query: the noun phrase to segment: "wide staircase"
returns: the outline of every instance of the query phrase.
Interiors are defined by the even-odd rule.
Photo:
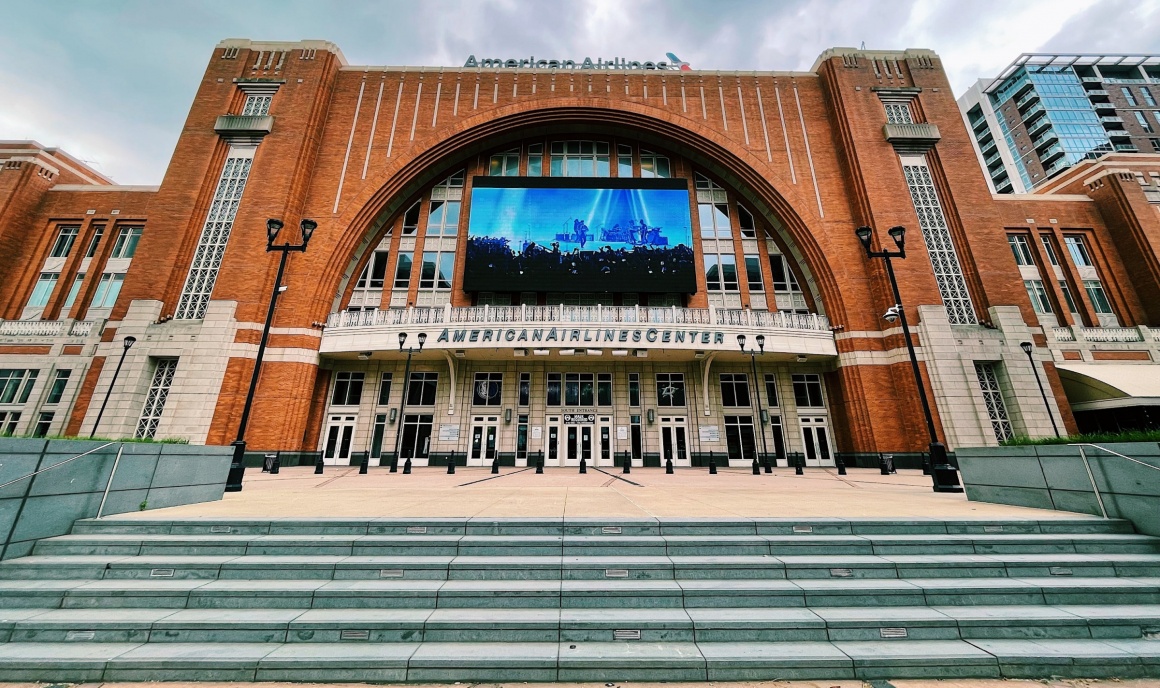
[[[0,675],[0,681],[84,682],[145,680],[446,682],[461,681],[636,681],[962,677],[1160,677],[1160,539],[1134,534],[1128,522],[1082,518],[1035,521],[845,520],[634,520],[548,519],[85,520],[70,535],[39,541],[32,556],[0,563]]]

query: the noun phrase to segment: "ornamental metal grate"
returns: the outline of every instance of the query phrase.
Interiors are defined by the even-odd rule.
[[[887,117],[887,122],[891,124],[913,124],[913,120],[909,104],[904,102],[883,102]]]
[[[173,358],[163,358],[157,360],[153,376],[135,435],[136,439],[153,439],[163,412],[179,359]]]
[[[975,368],[984,400],[995,437],[1000,442],[1012,439],[1014,435],[993,363],[975,363]]]
[[[251,151],[246,151],[247,155],[230,157],[225,164],[206,220],[196,248],[194,256],[174,317],[179,320],[194,320],[203,318],[214,286],[252,163]]]
[[[924,237],[940,293],[951,324],[977,324],[977,319],[961,267],[934,184],[927,166],[923,164],[903,164],[906,180]]]
[[[264,116],[268,114],[269,109],[272,99],[272,95],[248,95],[245,101],[242,114],[244,116]]]

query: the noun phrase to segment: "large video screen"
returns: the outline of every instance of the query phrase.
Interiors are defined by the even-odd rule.
[[[477,177],[473,181],[463,286],[466,291],[695,292],[696,282],[687,181],[676,179],[650,179]]]

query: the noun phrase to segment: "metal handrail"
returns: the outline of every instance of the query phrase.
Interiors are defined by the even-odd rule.
[[[117,442],[109,442],[105,444],[90,450],[49,467],[39,470],[3,484],[0,484],[0,490],[11,485],[44,472],[60,467],[70,462],[88,455],[110,446]]]
[[[1088,459],[1083,447],[1092,447],[1127,460],[1153,470],[1160,471],[1160,467],[1146,463],[1119,453],[1102,446],[1090,443],[1069,443],[1069,446],[1074,446],[1078,448],[1092,487],[1103,518],[1107,519],[1109,518],[1101,495],[1096,484]]]

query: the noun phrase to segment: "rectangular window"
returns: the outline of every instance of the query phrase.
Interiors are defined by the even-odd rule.
[[[1025,280],[1024,285],[1036,313],[1043,314],[1053,314],[1050,300],[1042,280]]]
[[[757,454],[755,433],[751,416],[724,415],[727,452],[728,457],[731,462],[742,461],[751,461],[755,459]]]
[[[379,391],[378,405],[383,406],[390,404],[390,396],[393,379],[393,374],[389,372],[385,372],[381,374],[381,379]]]
[[[1156,102],[1148,86],[1141,86],[1140,90],[1146,104],[1152,107],[1156,106]]]
[[[1066,305],[1070,313],[1075,314],[1079,312],[1069,287],[1066,280],[1059,280],[1059,285],[1064,297]]]
[[[515,457],[518,460],[526,460],[528,453],[528,439],[529,415],[521,413],[518,417]]]
[[[638,407],[641,405],[640,390],[640,378],[639,373],[629,373],[628,378],[629,406],[634,407]]]
[[[402,437],[400,444],[399,459],[404,460],[410,458],[427,458],[429,454],[431,433],[433,426],[433,414],[406,414],[403,420]]]
[[[640,149],[641,178],[669,178],[671,173],[669,158],[648,150]]]
[[[454,266],[454,252],[423,252],[419,285],[420,289],[450,289]]]
[[[394,283],[394,288],[399,289],[405,289],[409,288],[413,258],[413,253],[409,252],[398,253]]]
[[[0,411],[0,436],[10,436],[15,434],[18,424],[21,418],[21,412],[8,411],[6,412]]]
[[[747,407],[751,405],[748,383],[748,376],[744,374],[722,373],[720,377],[720,386],[723,406],[730,407]]]
[[[419,406],[433,406],[436,400],[438,373],[434,372],[413,372],[410,376],[410,381],[407,394],[407,404]]]
[[[1083,237],[1074,235],[1064,237],[1066,247],[1074,263],[1078,267],[1093,267],[1094,265]]]
[[[1121,87],[1121,91],[1126,101],[1129,106],[1136,106],[1137,102],[1134,96],[1129,87]]]
[[[760,264],[760,258],[756,255],[746,255],[744,258],[747,277],[748,287],[751,292],[763,292],[764,288]]]
[[[528,147],[528,153],[527,176],[532,177],[538,177],[542,176],[543,170],[543,144],[530,144]]]
[[[103,273],[95,291],[90,307],[93,308],[111,308],[115,303],[124,280],[124,273]]]
[[[32,435],[34,437],[40,438],[45,437],[48,435],[54,416],[54,412],[41,412],[34,427]]]
[[[267,116],[272,99],[272,95],[266,94],[247,94],[243,107],[242,116]]]
[[[820,375],[816,374],[793,374],[792,379],[796,405],[800,408],[811,408],[824,407],[824,403]]]
[[[562,377],[560,373],[548,373],[546,379],[546,405],[551,406],[560,406],[562,397],[561,394],[561,383]]]
[[[550,154],[550,176],[585,177],[610,177],[610,148],[608,142],[574,141],[556,141],[551,143]]]
[[[974,363],[980,388],[996,440],[1000,442],[1012,439],[1014,435],[1000,387],[994,363]]]
[[[331,405],[360,405],[364,381],[364,372],[341,371],[336,373]]]
[[[1138,111],[1133,111],[1138,123],[1142,128],[1145,133],[1155,133],[1151,125],[1148,121],[1143,111],[1136,110]]]
[[[530,404],[531,373],[520,373],[519,379],[518,398],[518,405],[524,407],[529,406]]]
[[[715,291],[738,292],[739,288],[735,255],[727,254],[723,255],[708,254],[704,256],[706,268],[706,291]]]
[[[885,102],[883,103],[887,117],[887,122],[891,124],[912,124],[913,120],[910,108],[909,103],[905,102]]]
[[[78,273],[75,278],[64,303],[64,307],[68,308],[73,305],[83,283],[85,275],[84,273]]]
[[[1160,152],[1160,138],[1150,138],[1149,140],[1152,147],[1155,152]],[[1160,112],[1158,112],[1153,114],[1157,115],[1156,116],[1159,123],[1160,121]]]
[[[381,458],[383,441],[385,434],[387,422],[387,414],[376,414],[374,418],[374,422],[372,430],[372,437],[370,451],[370,458]]]
[[[775,291],[801,292],[800,288],[792,271],[789,267],[785,256],[778,254],[774,254],[770,256],[770,262],[773,279],[773,287]]]
[[[135,437],[139,439],[154,439],[174,377],[178,362],[177,358],[156,359],[154,372],[138,424]]]
[[[613,404],[612,381],[612,375],[609,373],[600,373],[597,379],[597,406],[610,406]]]
[[[54,244],[50,253],[50,257],[59,258],[63,258],[68,256],[76,240],[79,233],[80,227],[72,225],[60,227]]]
[[[66,388],[71,374],[71,370],[65,369],[55,371],[55,375],[46,400],[44,404],[56,404],[60,402],[63,397]]]
[[[594,402],[594,376],[590,373],[566,373],[564,377],[564,405],[569,406],[592,406]]]
[[[618,144],[617,149],[618,170],[617,177],[633,177],[632,148],[630,145]]]
[[[1083,284],[1097,314],[1114,314],[1113,310],[1100,281],[1101,280],[1084,280]]]
[[[39,373],[39,369],[0,369],[0,404],[25,403],[28,399]]]
[[[94,233],[87,250],[84,257],[94,257],[97,251],[105,229],[105,225],[97,225],[94,229]]]
[[[441,200],[431,200],[430,209],[426,230],[426,236],[434,235],[455,236],[458,231],[458,227],[461,201]]]
[[[630,415],[631,441],[631,459],[635,461],[640,461],[643,457],[643,437],[641,419],[639,414]]]
[[[42,307],[46,306],[59,278],[59,273],[41,273],[35,285],[32,293],[27,303],[28,307]]]
[[[769,408],[775,408],[779,407],[779,400],[777,388],[777,378],[775,374],[765,374],[764,378],[767,395],[767,400]]]
[[[699,203],[698,208],[700,229],[702,238],[731,238],[731,228],[728,211],[728,205],[724,203]]]
[[[488,172],[489,176],[519,176],[520,151],[518,147],[504,152],[497,154],[491,156]]]
[[[414,235],[417,231],[419,223],[421,208],[421,201],[415,201],[406,212],[403,217],[402,230],[402,235]]]
[[[356,288],[382,289],[384,285],[387,266],[388,252],[384,251],[375,251],[356,284]]]
[[[126,226],[121,227],[113,248],[111,258],[130,258],[134,257],[139,240],[143,232],[143,227],[139,226]]]
[[[1017,265],[1022,266],[1031,266],[1035,265],[1031,250],[1026,236],[1022,235],[1008,235],[1008,241]]]
[[[502,384],[503,374],[498,372],[491,373],[475,373],[474,380],[472,404],[478,406],[500,406],[502,399]]]
[[[673,407],[682,407],[686,405],[685,396],[685,384],[683,374],[671,374],[657,373],[656,382],[658,401],[658,406]]]
[[[741,234],[743,238],[756,238],[756,225],[752,214],[744,207],[740,204],[737,204],[737,208],[739,227]]]
[[[1043,234],[1041,238],[1045,253],[1051,265],[1056,266],[1060,265],[1058,257],[1054,247],[1054,243],[1052,239],[1049,235]]]

